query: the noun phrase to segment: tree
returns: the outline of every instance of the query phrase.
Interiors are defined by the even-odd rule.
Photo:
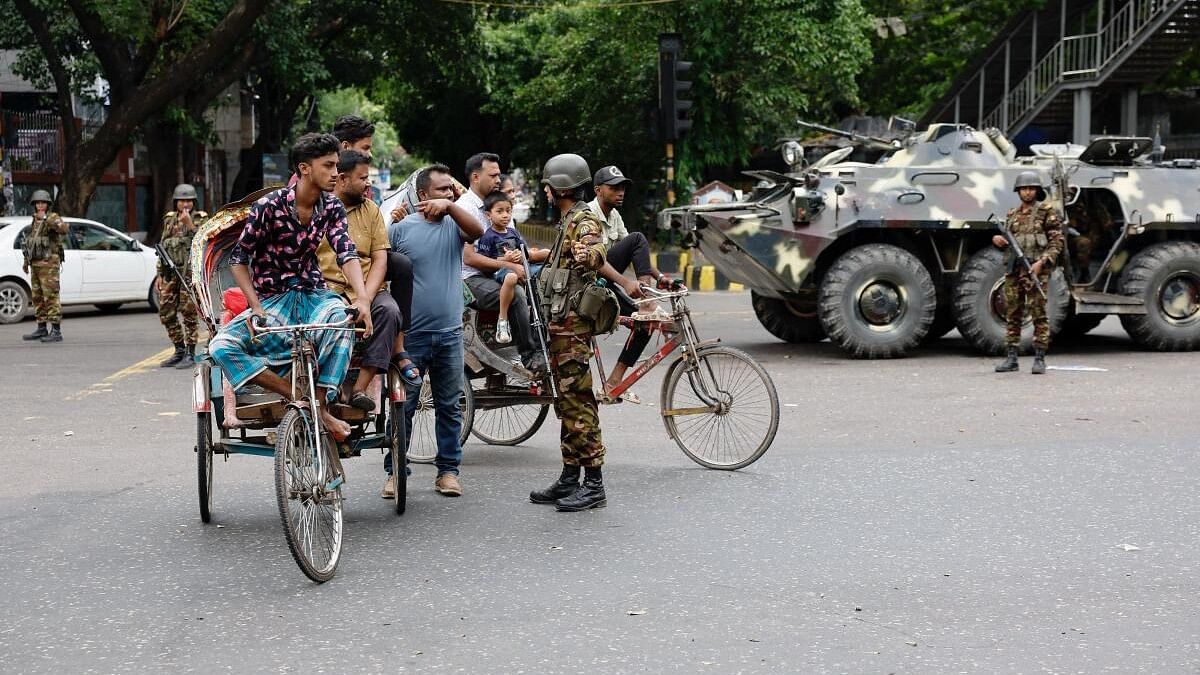
[[[204,107],[232,81],[228,74],[247,67],[254,52],[254,43],[246,38],[271,0],[64,0],[5,0],[25,22],[8,26],[3,40],[8,46],[29,45],[20,62],[21,74],[29,79],[53,82],[57,112],[63,121],[64,155],[63,183],[56,208],[67,215],[83,215],[103,173],[143,124],[149,123],[149,141],[165,122],[159,115],[178,100],[189,114]],[[75,126],[73,96],[79,93],[108,105],[104,121],[94,130]],[[106,84],[104,92],[89,92],[98,74]]]

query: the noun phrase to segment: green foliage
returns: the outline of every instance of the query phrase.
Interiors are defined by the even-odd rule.
[[[344,115],[354,114],[375,122],[375,134],[373,138],[373,164],[382,168],[395,169],[400,168],[403,150],[397,132],[387,120],[385,110],[383,106],[368,99],[361,89],[345,87],[321,94],[318,99],[317,113],[320,129],[331,129],[338,118]]]

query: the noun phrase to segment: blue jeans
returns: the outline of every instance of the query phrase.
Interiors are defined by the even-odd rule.
[[[438,449],[435,464],[439,475],[446,473],[458,474],[463,451],[458,441],[462,425],[461,404],[464,369],[462,331],[460,327],[450,332],[440,333],[419,332],[406,334],[405,347],[415,366],[428,375],[431,385],[435,415],[435,436]],[[419,399],[419,387],[408,387],[405,411],[409,430]],[[385,453],[385,468],[390,474],[390,453]]]

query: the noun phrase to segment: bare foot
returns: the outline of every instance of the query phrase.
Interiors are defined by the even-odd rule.
[[[321,415],[323,423],[326,429],[333,437],[337,441],[344,441],[349,435],[351,431],[350,426],[345,422],[333,416],[326,408],[321,408]]]

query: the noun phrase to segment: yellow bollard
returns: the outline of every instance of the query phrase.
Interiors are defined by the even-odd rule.
[[[711,265],[706,265],[700,268],[699,285],[699,290],[704,291],[711,291],[715,290],[716,286],[715,268]]]
[[[730,282],[727,290],[733,292],[743,292],[745,289],[743,285],[739,283],[735,282]]]

